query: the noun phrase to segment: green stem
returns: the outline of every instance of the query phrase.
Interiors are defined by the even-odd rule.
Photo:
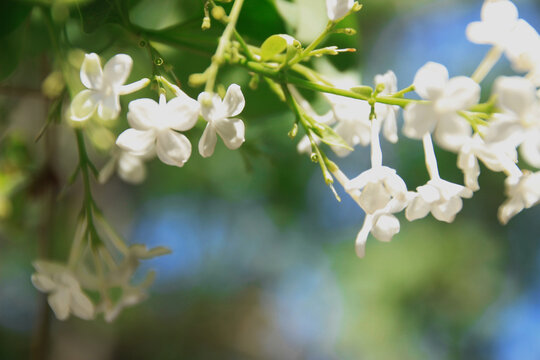
[[[79,163],[84,189],[83,210],[86,216],[87,224],[87,228],[89,232],[90,239],[92,247],[102,242],[101,241],[95,227],[93,215],[94,208],[96,207],[95,202],[92,195],[90,181],[90,176],[89,171],[91,167],[90,162],[85,145],[84,135],[81,129],[75,129],[79,156]]]
[[[500,58],[502,54],[502,49],[497,46],[493,46],[486,55],[475,71],[471,77],[475,82],[480,83],[490,71]]]
[[[287,66],[292,66],[296,64],[302,60],[307,56],[321,43],[334,27],[336,23],[329,21],[327,24],[325,29],[311,44],[300,53],[288,62]]]
[[[415,86],[413,85],[411,85],[407,87],[391,95],[391,96],[396,97],[403,97],[403,95],[407,93],[415,90]]]
[[[224,57],[225,51],[229,45],[231,36],[236,25],[244,0],[236,0],[234,3],[229,16],[229,22],[224,31],[219,41],[218,46],[216,52],[212,58],[211,64],[206,71],[207,77],[208,75],[205,89],[206,92],[213,92],[215,82],[219,68],[224,61]]]
[[[238,41],[244,52],[244,53],[249,61],[257,61],[249,48],[248,44],[245,42],[243,38],[234,27],[233,30],[236,40]]]
[[[272,69],[259,63],[245,61],[238,63],[251,71],[252,71],[279,81],[284,81],[290,84],[306,89],[321,92],[329,93],[343,96],[365,101],[369,101],[370,97],[349,90],[341,89],[326,85],[305,80],[286,74],[284,74],[277,70]],[[375,102],[403,107],[411,103],[429,103],[429,101],[400,98],[398,98],[391,96],[377,96],[374,98]]]

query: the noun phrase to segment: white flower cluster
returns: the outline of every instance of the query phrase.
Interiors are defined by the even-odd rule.
[[[540,202],[540,172],[522,171],[518,166],[517,147],[525,161],[533,167],[540,168],[540,103],[538,87],[540,83],[540,35],[524,19],[519,19],[515,5],[510,0],[486,0],[482,8],[481,21],[469,24],[466,33],[470,41],[480,44],[492,44],[498,57],[504,52],[517,72],[527,72],[526,76],[500,77],[495,81],[492,99],[496,99],[496,112],[482,113],[475,110],[480,100],[480,80],[462,76],[450,78],[446,67],[430,61],[419,69],[414,79],[413,88],[422,100],[409,103],[404,110],[404,122],[402,131],[405,136],[423,141],[426,165],[430,180],[412,193],[394,169],[383,166],[379,137],[381,128],[386,139],[395,144],[398,140],[396,118],[399,107],[377,103],[372,106],[368,102],[335,95],[326,96],[332,109],[320,117],[296,91],[292,92],[297,101],[314,120],[326,125],[333,125],[333,129],[351,147],[371,144],[372,167],[350,181],[338,168],[332,173],[366,214],[364,224],[357,237],[356,248],[358,256],[363,257],[369,232],[382,241],[389,241],[400,230],[400,223],[394,214],[405,209],[405,217],[410,221],[422,218],[430,213],[439,221],[452,222],[463,206],[462,198],[471,198],[474,191],[479,190],[478,177],[480,173],[479,160],[490,170],[503,172],[508,176],[505,183],[508,199],[500,207],[498,216],[501,223],[506,223],[519,212]],[[442,149],[458,153],[457,166],[463,171],[465,186],[448,182],[440,177],[431,136]],[[375,89],[384,89],[376,95],[394,95],[397,91],[397,79],[392,71],[375,77]],[[331,21],[343,16],[352,8],[352,2],[327,0],[328,16]],[[299,152],[312,153],[311,142],[305,136],[298,145]],[[334,145],[333,150],[339,156],[347,156],[351,151]],[[352,88],[353,83],[343,88]]]
[[[93,245],[83,246],[88,230],[86,221],[81,221],[78,228],[70,254],[70,261],[66,264],[44,260],[38,260],[34,262],[35,273],[31,277],[32,282],[37,289],[48,294],[48,301],[56,317],[60,320],[66,320],[71,314],[85,320],[94,319],[97,314],[103,314],[106,321],[111,322],[118,316],[123,308],[135,305],[146,299],[148,287],[152,284],[155,275],[153,271],[148,272],[145,279],[137,285],[132,285],[131,281],[140,261],[170,253],[169,249],[162,247],[153,248],[149,250],[143,245],[138,244],[127,247],[116,235],[101,237],[106,243],[101,243],[97,246]],[[91,299],[88,294],[94,294]],[[100,299],[95,303],[96,298]]]
[[[245,140],[245,130],[243,121],[235,117],[241,113],[245,105],[244,97],[239,86],[235,84],[230,85],[223,100],[217,94],[201,93],[197,100],[192,99],[176,86],[167,82],[167,86],[172,90],[174,97],[168,101],[164,89],[160,94],[158,103],[154,99],[144,98],[131,101],[128,106],[127,120],[131,127],[120,134],[116,143],[121,150],[117,158],[117,166],[120,177],[129,182],[138,183],[145,179],[144,161],[156,156],[165,164],[181,167],[187,162],[191,155],[192,147],[187,137],[181,133],[192,129],[196,124],[200,115],[208,123],[199,142],[199,151],[202,157],[208,157],[213,154],[218,134],[229,149],[238,149]],[[124,85],[131,71],[132,59],[128,55],[119,54],[110,59],[102,69],[99,56],[94,53],[85,56],[80,72],[81,81],[86,88],[75,96],[70,107],[71,120],[80,122],[88,119],[97,111],[97,115],[104,120],[111,120],[117,118],[120,112],[119,96],[137,91],[149,84],[150,80],[142,79],[132,84]]]

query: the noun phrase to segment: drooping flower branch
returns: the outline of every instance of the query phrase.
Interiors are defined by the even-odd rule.
[[[32,281],[39,290],[45,292],[57,318],[64,320],[71,314],[89,320],[101,312],[109,322],[125,307],[143,300],[154,276],[151,272],[140,285],[132,285],[131,280],[140,260],[166,254],[168,250],[161,247],[148,250],[144,245],[128,246],[106,221],[92,197],[91,185],[94,174],[103,183],[116,170],[121,178],[132,183],[141,183],[146,175],[144,162],[156,157],[167,165],[183,167],[192,155],[192,144],[186,133],[200,121],[205,128],[198,142],[199,154],[205,158],[213,155],[219,136],[229,150],[239,149],[249,136],[244,122],[240,117],[247,101],[239,84],[219,84],[218,71],[225,64],[247,70],[252,78],[252,88],[262,79],[296,116],[288,134],[293,140],[301,133],[297,149],[319,164],[325,182],[340,199],[334,185],[335,179],[366,214],[355,243],[357,256],[364,257],[369,234],[382,241],[390,241],[401,229],[397,214],[403,211],[406,219],[412,221],[426,217],[430,212],[438,221],[453,222],[463,207],[463,201],[479,190],[480,161],[490,170],[504,173],[507,199],[499,209],[499,220],[504,223],[523,210],[540,203],[540,171],[520,170],[517,151],[530,167],[540,168],[540,35],[525,21],[519,18],[517,8],[510,0],[485,0],[479,20],[469,24],[465,32],[472,43],[493,45],[472,76],[451,76],[444,65],[429,61],[417,71],[412,84],[399,90],[397,76],[391,71],[375,76],[373,87],[319,73],[310,63],[313,58],[354,52],[334,46],[321,47],[331,34],[353,35],[355,31],[336,27],[342,19],[361,10],[362,6],[352,0],[326,0],[328,23],[312,42],[305,45],[289,34],[273,34],[261,44],[249,44],[236,28],[244,0],[235,0],[229,14],[213,0],[206,0],[202,30],[212,27],[211,17],[225,25],[206,71],[190,75],[190,85],[205,87],[196,100],[183,91],[172,68],[162,71],[164,60],[153,43],[176,41],[132,26],[126,18],[125,29],[141,39],[152,63],[152,74],[126,86],[133,62],[128,54],[117,54],[102,66],[99,55],[92,53],[86,55],[80,69],[80,80],[85,89],[72,95],[67,116],[75,129],[80,160],[75,175],[81,176],[85,197],[69,257],[66,264],[37,260]],[[401,137],[397,120],[401,109],[403,113],[402,135],[422,142],[429,181],[412,192],[394,169],[384,165],[380,136],[395,145]],[[155,97],[135,99],[128,104],[125,130],[115,135],[117,147],[111,150],[111,159],[98,175],[86,151],[85,134],[95,123],[96,117],[109,122],[122,117],[120,96],[140,90],[152,81]],[[325,153],[327,145],[339,158],[347,156],[360,146],[370,145],[372,165],[350,180]],[[442,149],[458,154],[457,166],[464,173],[464,186],[441,179],[433,141]],[[494,83],[492,97],[480,104],[481,83],[504,53],[514,69],[526,76],[499,77]],[[303,92],[319,92],[327,107],[323,113],[316,112]],[[121,297],[112,299],[109,295],[111,289],[121,290]],[[421,99],[406,98],[413,90]],[[61,64],[63,57],[58,49],[56,56]]]

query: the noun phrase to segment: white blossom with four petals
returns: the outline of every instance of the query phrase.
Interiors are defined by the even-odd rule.
[[[400,228],[400,224],[398,219],[393,214],[403,210],[407,205],[410,195],[404,182],[394,169],[384,166],[375,166],[370,169],[365,171],[345,184],[345,189],[357,202],[360,207],[365,211],[366,215],[363,226],[357,236],[355,246],[357,255],[362,258],[365,254],[365,245],[370,231],[378,240],[387,242],[391,240],[393,236],[399,232]]]
[[[191,155],[191,144],[186,136],[176,131],[186,131],[194,127],[197,122],[200,106],[198,102],[183,93],[177,93],[178,96],[167,102],[164,94],[160,95],[159,103],[151,99],[145,98],[132,101],[129,105],[128,122],[132,128],[126,130],[120,134],[116,142],[119,147],[137,156],[145,156],[155,151],[159,159],[166,164],[182,167]]]
[[[444,65],[428,61],[415,75],[414,82],[415,91],[424,99],[429,100],[429,103],[412,103],[405,108],[403,133],[407,136],[414,139],[421,139],[425,134],[433,132],[435,139],[440,146],[448,150],[457,151],[460,147],[464,138],[461,134],[466,133],[472,136],[472,130],[467,121],[457,114],[458,111],[467,110],[479,101],[480,95],[480,86],[470,78],[464,76],[460,76],[449,79],[448,71]]]
[[[118,117],[120,110],[119,96],[131,93],[139,90],[149,84],[149,79],[144,78],[132,84],[124,85],[131,71],[133,61],[129,55],[123,54],[118,54],[111,58],[102,69],[99,56],[96,53],[86,54],[81,67],[80,74],[81,82],[87,89],[80,91],[73,99],[70,108],[70,118],[75,121],[82,121],[86,120],[92,116],[96,110],[99,117],[105,120],[112,120]]]
[[[481,21],[476,21],[469,24],[466,29],[466,35],[469,41],[478,44],[489,44],[505,48],[508,43],[508,40],[518,23],[518,11],[515,5],[510,0],[488,0],[483,3],[481,11]]]
[[[38,271],[31,276],[31,281],[38,290],[48,294],[48,302],[54,312],[56,317],[60,320],[66,320],[71,313],[79,318],[87,320],[93,319],[95,315],[95,309],[93,304],[86,294],[81,289],[79,282],[73,273],[66,266],[52,262],[41,260],[33,262],[34,268]]]
[[[239,85],[233,84],[229,86],[223,101],[218,94],[213,94],[206,92],[199,94],[198,100],[201,106],[201,113],[203,118],[207,121],[207,125],[199,142],[199,151],[202,157],[208,157],[213,154],[217,140],[217,134],[219,134],[227,148],[233,150],[239,148],[245,140],[245,126],[242,120],[234,117],[241,113],[245,105],[245,100]]]
[[[425,217],[431,212],[434,217],[438,220],[450,223],[454,220],[457,213],[461,210],[463,205],[462,198],[471,198],[473,194],[472,190],[461,185],[455,184],[439,178],[435,178],[428,181],[426,185],[419,186],[413,198],[407,207],[405,214],[406,218],[411,221]]]

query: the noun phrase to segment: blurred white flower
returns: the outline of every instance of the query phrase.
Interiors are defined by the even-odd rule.
[[[37,260],[33,264],[37,272],[33,274],[31,278],[32,282],[37,289],[48,294],[48,302],[58,319],[63,320],[67,319],[71,313],[82,319],[89,320],[94,318],[95,312],[94,305],[87,296],[81,289],[79,282],[72,272],[64,265],[42,260]]]
[[[495,81],[494,88],[494,93],[497,97],[498,104],[503,111],[502,115],[496,116],[490,124],[485,137],[487,143],[493,143],[494,145],[520,147],[520,151],[524,159],[530,164],[536,167],[540,167],[540,103],[537,98],[535,85],[529,80],[518,76],[514,77],[500,77]]]
[[[403,210],[407,205],[410,195],[407,191],[405,182],[397,175],[395,170],[385,166],[377,166],[365,171],[355,178],[348,181],[345,185],[346,190],[357,202],[361,208],[365,211],[366,215],[363,226],[358,235],[356,241],[356,252],[359,257],[365,256],[365,244],[370,231],[379,241],[390,241],[395,234],[399,232],[400,227],[399,220],[392,214]]]
[[[476,134],[464,142],[458,153],[457,165],[463,172],[465,185],[471,190],[476,191],[479,189],[478,178],[480,171],[478,160],[479,158],[491,171],[503,171],[510,173],[514,171],[517,160],[517,153],[514,147],[503,144],[486,144],[480,135]]]
[[[146,176],[146,168],[144,162],[143,157],[134,155],[126,151],[122,151],[118,158],[117,167],[117,171],[120,178],[125,181],[129,183],[136,184],[140,184],[145,180]]]
[[[197,122],[200,106],[198,102],[183,94],[167,102],[165,96],[161,94],[159,103],[147,98],[135,100],[129,103],[128,121],[132,128],[125,130],[118,138],[116,142],[119,147],[137,156],[146,156],[155,150],[159,159],[166,164],[182,167],[191,155],[191,144],[185,135],[176,132],[190,130]]]
[[[518,11],[516,7],[511,1],[505,0],[488,0],[484,2],[481,11],[481,21],[476,21],[471,23],[467,26],[466,33],[468,40],[477,44],[488,44],[505,47],[512,32],[517,25],[518,21]]]
[[[449,182],[439,178],[433,178],[425,185],[417,187],[417,193],[415,193],[405,212],[406,218],[411,221],[425,217],[430,211],[437,220],[449,223],[453,221],[456,215],[462,208],[462,198],[469,198],[473,195],[472,190],[463,186]]]
[[[498,213],[499,220],[502,224],[506,224],[511,218],[520,212],[525,208],[529,208],[539,203],[540,203],[540,172],[533,173],[529,172],[524,172],[522,176],[509,176],[505,181],[506,194],[508,198],[500,207]]]
[[[354,0],[326,0],[327,13],[329,20],[334,21],[338,20],[344,17],[352,8],[354,4]]]
[[[120,107],[119,96],[137,91],[149,84],[150,80],[145,78],[128,85],[124,85],[131,71],[133,61],[130,56],[123,54],[116,55],[109,60],[102,69],[99,56],[96,53],[86,54],[81,67],[80,74],[81,81],[87,89],[80,92],[73,98],[70,108],[70,116],[73,121],[83,121],[91,117],[97,109],[98,116],[105,120],[111,120],[117,118],[120,111]]]
[[[480,88],[478,84],[468,77],[460,76],[449,79],[448,72],[445,66],[431,61],[418,70],[414,79],[415,90],[422,98],[431,101],[427,104],[419,103],[414,103],[407,106],[404,112],[404,122],[403,133],[410,138],[421,139],[425,134],[433,132],[438,144],[447,149],[454,151],[458,150],[465,138],[463,134],[471,135],[472,131],[467,121],[457,114],[457,111],[465,110],[477,103],[480,97]]]
[[[208,157],[213,154],[217,140],[217,134],[219,134],[226,146],[232,150],[239,148],[245,140],[245,127],[243,121],[234,117],[241,113],[245,105],[245,100],[239,85],[233,84],[229,86],[223,101],[218,94],[212,94],[204,92],[199,95],[198,100],[201,106],[201,112],[202,116],[208,123],[199,142],[199,151],[202,157]]]
[[[136,184],[142,183],[146,177],[146,171],[145,160],[146,160],[156,155],[152,152],[144,156],[136,155],[128,151],[118,148],[117,151],[113,152],[110,159],[100,171],[98,177],[99,183],[103,184],[107,182],[116,170],[120,178],[127,183]]]
[[[540,36],[536,30],[529,23],[524,20],[520,19],[516,26],[510,34],[507,42],[504,48],[506,56],[510,60],[513,70],[520,72],[528,72],[531,79],[538,87],[540,84]]]
[[[397,115],[399,110],[399,106],[382,104],[383,103],[376,103],[375,108],[376,115],[380,118],[383,124],[382,130],[384,136],[389,142],[394,143],[398,142],[397,119]],[[384,85],[384,90],[379,94],[384,95],[390,95],[397,92],[397,78],[394,72],[390,70],[383,74],[376,75],[374,80],[375,86],[380,84]]]

